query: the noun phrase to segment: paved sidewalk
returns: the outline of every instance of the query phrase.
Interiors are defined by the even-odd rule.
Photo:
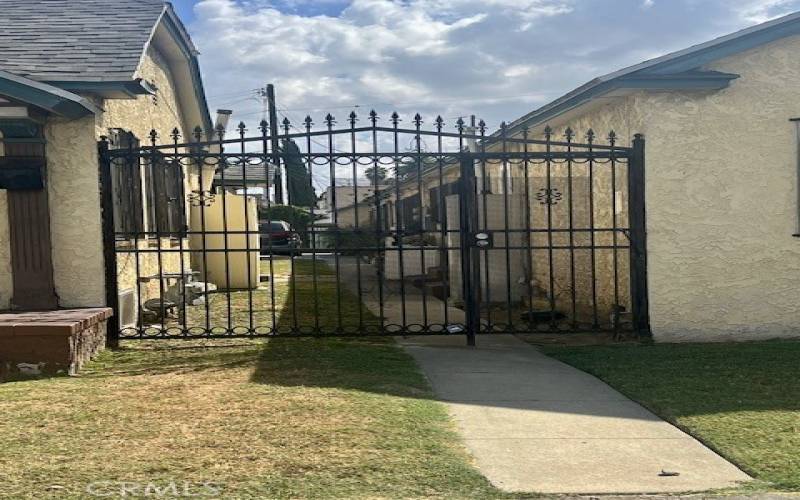
[[[475,457],[477,467],[494,485],[506,491],[553,493],[657,493],[699,491],[735,486],[737,482],[750,480],[748,476],[694,439],[641,407],[596,378],[544,355],[534,347],[510,335],[478,336],[478,348],[467,348],[463,337],[410,337],[397,339],[422,367],[438,396],[447,403],[468,448]],[[661,470],[680,473],[670,477],[660,476]]]

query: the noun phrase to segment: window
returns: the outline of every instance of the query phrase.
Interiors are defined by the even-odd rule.
[[[147,207],[148,233],[156,233],[162,237],[182,237],[185,233],[185,224],[184,220],[185,208],[183,194],[183,172],[180,164],[167,162],[159,152],[144,156],[145,170],[145,183]]]
[[[422,230],[421,208],[420,195],[416,194],[402,199],[398,203],[401,220],[401,226],[403,230],[412,232]]]
[[[141,173],[138,157],[132,156],[130,157],[120,157],[114,160],[111,165],[112,175],[112,193],[114,205],[114,224],[115,232],[119,238],[124,239],[134,238],[144,230]],[[112,129],[109,138],[111,147],[115,149],[129,149],[136,150],[139,146],[139,140],[132,133],[119,129]]]
[[[167,163],[159,153],[152,154],[132,154],[128,157],[122,156],[112,163],[112,187],[114,203],[114,222],[116,235],[123,240],[142,236],[145,231],[149,237],[161,236],[183,237],[186,231],[184,198],[183,193],[183,169],[179,163]],[[112,129],[110,135],[110,146],[116,149],[129,149],[135,153],[141,153],[139,140],[133,133],[120,129]]]

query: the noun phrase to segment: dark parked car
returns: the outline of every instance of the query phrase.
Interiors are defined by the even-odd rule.
[[[261,254],[274,253],[297,254],[301,253],[297,250],[301,245],[301,240],[299,234],[293,231],[288,222],[276,220],[268,221],[259,221],[260,244]]]

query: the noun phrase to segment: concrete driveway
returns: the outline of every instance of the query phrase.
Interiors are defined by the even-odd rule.
[[[408,337],[397,339],[417,361],[429,379],[438,397],[446,403],[479,470],[498,488],[512,492],[591,494],[689,492],[731,487],[751,478],[696,440],[622,395],[596,378],[544,355],[534,347],[510,335],[478,336],[478,348],[467,348],[463,337]]]

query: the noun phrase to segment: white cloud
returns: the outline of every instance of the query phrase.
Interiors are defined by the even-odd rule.
[[[792,11],[800,8],[800,2],[793,0],[746,0],[741,2],[740,13],[742,18],[752,23],[760,23],[787,14]]]
[[[466,114],[475,107],[472,97],[486,98],[497,92],[531,94],[533,90],[523,78],[537,72],[537,65],[532,54],[523,61],[508,65],[493,36],[502,35],[499,29],[517,29],[569,11],[571,0],[455,0],[448,2],[417,0],[402,2],[387,0],[355,0],[337,17],[319,15],[310,17],[284,12],[267,3],[244,4],[229,0],[203,0],[195,7],[196,21],[191,27],[192,34],[202,53],[201,62],[212,106],[223,106],[228,101],[239,99],[234,108],[241,118],[258,117],[258,102],[231,95],[234,90],[246,91],[271,82],[276,84],[280,107],[292,110],[296,118],[307,108],[360,104],[364,107],[376,106],[386,116],[394,103],[401,113],[415,110],[446,115]],[[509,35],[508,45],[522,45],[528,35]],[[510,84],[507,78],[515,78],[517,82]],[[213,98],[214,94],[225,94],[218,99]]]
[[[428,124],[440,113],[451,128],[457,117],[477,113],[493,128],[502,120],[510,121],[596,76],[649,57],[694,44],[800,7],[798,0],[597,0],[355,0],[346,5],[343,0],[247,0],[201,0],[197,5],[190,31],[202,54],[200,59],[211,107],[233,107],[235,120],[246,120],[252,129],[261,117],[259,101],[248,98],[247,92],[270,82],[275,84],[280,108],[297,123],[308,112],[319,125],[326,111],[333,113],[341,125],[356,104],[363,121],[372,106],[386,120],[394,108],[407,116],[419,111]],[[303,15],[312,5],[314,12],[331,12],[339,15]],[[327,5],[338,6],[330,11],[321,8]]]

